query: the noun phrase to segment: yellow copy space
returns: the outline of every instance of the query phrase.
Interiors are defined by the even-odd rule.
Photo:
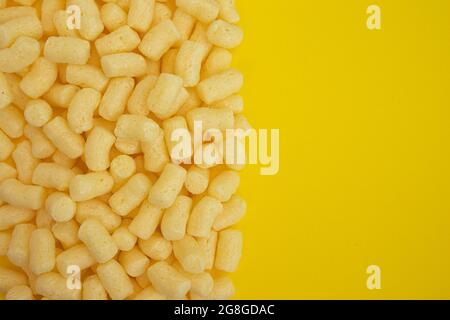
[[[245,96],[247,116],[256,128],[279,128],[281,132],[281,168],[278,175],[271,177],[259,176],[257,167],[248,168],[242,179],[241,192],[249,201],[249,212],[241,226],[245,233],[245,250],[239,271],[234,277],[238,291],[237,298],[251,299],[256,298],[301,299],[450,298],[450,2],[445,0],[385,0],[307,1],[237,0],[246,37],[241,48],[236,51],[235,66],[242,70],[246,77]],[[366,8],[373,3],[381,8],[382,31],[368,31]],[[369,291],[366,286],[366,267],[377,264],[381,269],[381,290]]]

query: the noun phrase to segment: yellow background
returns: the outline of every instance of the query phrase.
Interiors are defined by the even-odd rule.
[[[278,175],[271,177],[258,176],[258,167],[249,168],[242,179],[242,193],[248,200],[250,209],[242,227],[245,233],[245,249],[241,266],[235,278],[238,291],[237,298],[324,299],[371,298],[450,298],[450,0],[341,0],[294,0],[284,1],[262,0],[237,0],[246,37],[243,45],[236,53],[235,65],[246,75],[245,97],[247,114],[255,127],[281,129],[281,169]],[[382,268],[382,291],[369,291],[366,287],[366,267],[374,263]],[[366,8],[372,4],[380,5],[382,13],[382,31],[369,31],[366,27]]]
[[[235,65],[247,76],[244,91],[247,115],[256,128],[279,128],[281,132],[281,170],[275,177],[260,176],[257,166],[249,167],[243,175],[241,193],[248,199],[249,212],[241,226],[245,233],[245,250],[240,268],[236,276],[237,298],[252,299],[268,298],[295,299],[450,298],[450,4],[449,0],[326,0],[291,0],[285,1],[263,0],[237,0],[246,36],[244,44],[236,52]],[[366,267],[374,263],[382,268],[382,291],[369,291],[366,287]],[[369,31],[366,27],[366,10],[369,4],[378,4],[382,10],[382,31]]]

